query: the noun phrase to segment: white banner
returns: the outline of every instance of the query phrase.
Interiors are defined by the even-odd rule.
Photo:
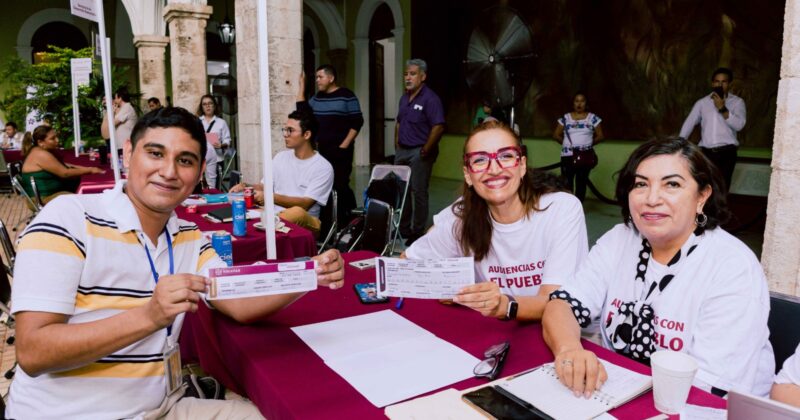
[[[90,20],[98,23],[98,16],[94,0],[70,0],[71,6],[71,13],[76,16]]]
[[[73,143],[75,156],[78,157],[80,152],[81,140],[80,119],[78,99],[78,87],[82,86],[89,85],[92,66],[92,58],[77,58],[70,60],[71,67],[72,85],[73,122],[74,135],[74,139]]]
[[[92,70],[92,58],[76,58],[70,60],[71,64],[71,74],[73,83],[77,86],[85,86],[89,84]]]
[[[42,123],[42,116],[39,110],[29,107],[25,122],[25,130],[31,132]],[[26,99],[32,99],[36,95],[37,89],[33,86],[28,86],[26,90]]]

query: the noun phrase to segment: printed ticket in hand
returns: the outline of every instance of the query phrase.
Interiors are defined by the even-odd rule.
[[[400,297],[434,299],[452,299],[464,286],[475,284],[474,271],[474,262],[472,257],[454,258],[434,260],[419,260],[378,257],[376,269],[377,284],[378,288],[377,293],[379,297],[389,296]]]
[[[274,263],[257,265],[216,268],[208,270],[211,281],[208,293],[208,300],[217,300],[309,291],[317,289],[316,261],[302,261],[298,262]]]

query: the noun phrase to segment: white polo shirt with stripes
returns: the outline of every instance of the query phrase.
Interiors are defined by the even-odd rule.
[[[65,314],[69,324],[86,323],[110,317],[147,303],[156,287],[144,245],[148,247],[158,273],[163,276],[169,273],[169,255],[165,233],[161,234],[156,246],[144,234],[136,211],[120,183],[115,188],[98,195],[72,195],[59,197],[48,204],[27,228],[19,240],[12,295],[12,312],[35,311]],[[176,318],[170,336],[165,328],[127,347],[87,365],[31,377],[19,367],[11,387],[7,410],[8,418],[128,418],[158,407],[166,393],[162,356],[167,341],[174,343],[179,336],[183,318],[182,314]],[[207,273],[208,268],[225,266],[194,224],[178,219],[173,212],[165,227],[172,239],[175,273]]]

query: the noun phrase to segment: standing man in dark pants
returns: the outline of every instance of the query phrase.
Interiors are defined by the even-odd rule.
[[[301,74],[297,97],[297,109],[313,113],[320,125],[316,135],[319,153],[333,166],[334,174],[333,189],[338,193],[338,226],[345,226],[350,219],[351,212],[356,206],[355,196],[349,185],[353,166],[354,148],[354,140],[364,122],[358,99],[351,90],[337,85],[335,67],[325,64],[316,68],[315,79],[318,91],[309,101],[305,100],[305,73]]]
[[[701,126],[701,139],[699,144],[703,152],[710,161],[716,165],[725,179],[726,189],[730,189],[733,171],[736,163],[738,146],[737,134],[744,126],[746,122],[746,107],[743,99],[729,92],[734,75],[730,69],[722,67],[714,71],[711,81],[712,87],[712,93],[698,100],[695,104],[680,130],[680,137],[687,138],[699,122]]]
[[[444,131],[444,112],[440,98],[424,84],[426,79],[427,65],[425,61],[420,59],[407,60],[404,75],[405,94],[400,98],[395,134],[395,165],[406,165],[411,167],[410,191],[413,196],[413,207],[407,205],[403,213],[400,226],[400,232],[407,240],[405,245],[409,245],[425,233],[428,214],[428,188],[433,165],[438,154],[438,143]]]

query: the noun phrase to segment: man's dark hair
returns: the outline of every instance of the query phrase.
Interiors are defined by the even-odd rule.
[[[6,127],[11,126],[16,131],[18,128],[16,123],[10,121],[5,124]]]
[[[318,121],[312,113],[306,111],[300,110],[295,110],[288,115],[289,119],[297,120],[298,121],[303,134],[308,131],[311,132],[310,140],[313,148],[316,144],[316,137],[318,129]]]
[[[195,140],[200,144],[200,155],[201,163],[205,160],[205,156],[207,151],[207,144],[204,130],[200,121],[195,115],[183,108],[179,107],[163,107],[147,113],[138,120],[133,129],[131,135],[131,142],[132,148],[135,148],[136,144],[145,134],[148,129],[153,128],[179,128],[184,130]]]
[[[125,102],[130,102],[130,95],[126,87],[121,87],[115,92],[115,96],[117,96],[123,100]]]
[[[337,74],[336,70],[332,65],[328,64],[323,64],[316,68],[315,72],[323,71],[330,76],[334,77],[334,83],[336,82],[337,78]]]
[[[156,97],[152,97],[147,100],[148,104],[153,103],[159,106],[161,105],[160,100]]]
[[[733,73],[731,69],[724,67],[720,67],[713,72],[711,79],[713,81],[714,77],[719,74],[723,74],[727,76],[728,77],[728,81],[729,83],[733,81],[734,77],[733,78]]]
[[[698,146],[680,137],[655,138],[642,144],[634,150],[619,173],[616,189],[616,197],[621,207],[622,220],[627,226],[631,221],[631,217],[628,196],[633,188],[636,181],[636,171],[641,163],[648,158],[660,155],[678,155],[687,161],[692,178],[697,182],[699,192],[710,186],[712,192],[705,204],[703,211],[708,218],[707,223],[704,228],[697,227],[701,231],[705,229],[711,230],[726,222],[730,217],[726,197],[727,193],[724,181],[717,167],[707,159]]]

